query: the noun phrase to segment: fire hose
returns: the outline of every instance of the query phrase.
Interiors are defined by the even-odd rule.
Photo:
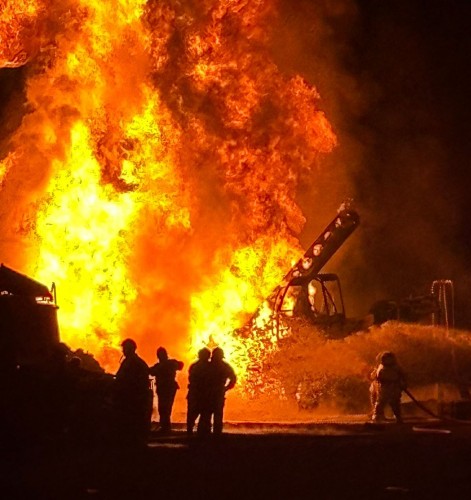
[[[471,425],[471,421],[440,416],[435,413],[429,409],[414,397],[414,396],[408,389],[404,389],[403,392],[408,395],[411,400],[422,410],[426,413],[435,418],[442,421],[446,422],[463,424],[467,425]]]

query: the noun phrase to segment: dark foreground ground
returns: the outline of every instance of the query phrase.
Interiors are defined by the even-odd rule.
[[[446,424],[427,420],[413,420],[401,426],[391,423],[376,425],[359,422],[328,422],[304,425],[226,425],[227,434],[216,440],[187,439],[183,431],[177,430],[171,436],[161,437],[153,432],[145,449],[126,451],[113,446],[97,447],[55,440],[2,450],[0,499],[77,499],[201,498],[274,499],[471,499],[471,425]]]

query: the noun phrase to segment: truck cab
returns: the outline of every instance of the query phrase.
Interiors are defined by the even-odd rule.
[[[49,358],[53,349],[60,343],[57,315],[58,308],[53,293],[44,285],[24,275],[13,270],[2,264],[0,268],[0,364],[12,366],[39,365]]]

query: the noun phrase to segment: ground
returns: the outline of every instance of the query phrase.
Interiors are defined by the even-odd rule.
[[[201,440],[197,438],[188,439],[180,427],[171,436],[161,437],[153,431],[146,448],[127,452],[113,447],[95,448],[78,444],[72,445],[66,441],[51,441],[20,448],[14,446],[3,454],[2,476],[3,498],[68,499],[172,498],[303,499],[386,499],[407,498],[430,499],[471,499],[471,476],[469,472],[471,453],[471,425],[419,419],[409,419],[403,426],[392,423],[369,424],[359,418],[349,421],[328,421],[306,424],[266,425],[226,424],[227,433],[219,439]]]

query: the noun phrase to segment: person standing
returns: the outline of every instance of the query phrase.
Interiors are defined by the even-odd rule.
[[[398,423],[402,423],[402,419],[400,402],[402,392],[406,387],[406,378],[404,372],[398,364],[394,353],[390,352],[385,352],[380,355],[380,363],[375,369],[372,374],[373,381],[370,389],[370,393],[372,397],[373,411],[372,421],[380,421],[385,419],[385,406],[390,406]]]
[[[159,347],[156,351],[158,362],[149,369],[149,374],[155,378],[155,387],[158,403],[158,408],[160,424],[160,432],[168,434],[171,430],[171,415],[176,393],[179,388],[176,378],[176,372],[182,370],[184,363],[175,359],[169,359],[168,354],[165,348]]]
[[[133,339],[127,338],[121,344],[124,358],[115,376],[114,389],[114,407],[116,412],[119,436],[122,442],[126,444],[145,444],[150,427],[152,404],[152,394],[150,390],[148,365],[136,353],[137,345]]]
[[[189,369],[189,379],[187,399],[187,431],[188,435],[192,435],[196,421],[200,417],[198,424],[198,434],[204,433],[203,427],[204,425],[201,421],[201,415],[204,407],[208,405],[208,374],[210,362],[211,352],[208,348],[203,348],[198,351],[198,360],[191,365]]]
[[[210,395],[210,404],[209,427],[212,415],[213,421],[213,434],[218,435],[222,435],[223,425],[223,417],[225,402],[225,393],[234,387],[237,379],[234,371],[230,364],[224,361],[224,352],[222,348],[216,347],[212,352],[208,375],[208,380]],[[208,425],[208,415],[206,414],[204,420]]]

